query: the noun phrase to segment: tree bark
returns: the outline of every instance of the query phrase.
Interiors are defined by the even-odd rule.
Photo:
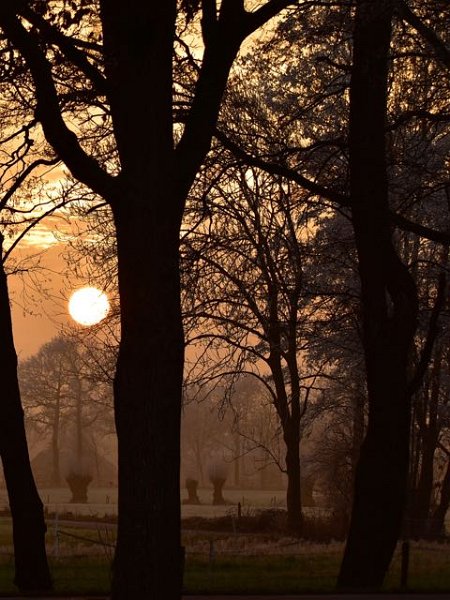
[[[301,535],[303,523],[302,509],[300,466],[299,435],[298,433],[299,425],[292,431],[287,430],[284,434],[284,438],[286,446],[286,470],[288,482],[286,499],[287,505],[287,522],[289,531],[296,535]]]
[[[362,446],[356,474],[354,499],[349,534],[338,580],[338,588],[353,590],[378,590],[382,584],[400,534],[405,504],[409,462],[410,398],[408,391],[408,367],[417,317],[417,294],[412,278],[400,260],[393,246],[389,224],[388,184],[386,170],[385,133],[387,97],[388,62],[393,6],[391,0],[358,0],[356,8],[350,102],[350,177],[353,223],[358,254],[363,314],[363,339],[367,379],[369,412],[367,433]]]
[[[118,276],[121,318],[121,338],[114,387],[115,420],[118,439],[118,535],[113,569],[112,600],[139,598],[149,600],[179,600],[182,586],[180,530],[180,430],[184,343],[181,316],[179,270],[179,234],[187,189],[181,190],[179,175],[175,170],[172,113],[172,59],[176,12],[176,0],[154,3],[131,0],[131,4],[115,0],[100,3],[104,38],[104,47],[110,106],[121,165],[121,173],[117,181],[120,191],[112,205],[117,237]],[[154,89],[149,93],[146,83],[149,76]]]
[[[112,596],[114,600],[134,598],[179,600],[182,586],[180,528],[180,483],[179,479],[180,445],[181,395],[183,368],[183,334],[181,316],[179,271],[178,266],[179,218],[161,214],[169,205],[170,191],[161,185],[157,215],[143,202],[139,210],[127,208],[121,215],[116,215],[121,307],[122,336],[114,385],[119,464],[118,534],[113,573]],[[157,196],[157,185],[152,195]],[[153,227],[156,219],[159,227]]]
[[[44,518],[43,506],[35,484],[30,464],[17,376],[17,358],[14,346],[6,275],[1,261],[0,264],[0,375],[2,398],[0,404],[0,451],[8,494],[13,523],[13,535],[15,566],[15,575],[14,582],[21,591],[43,591],[52,589],[52,583],[48,566],[45,545],[46,524]],[[3,241],[0,237],[0,252]]]

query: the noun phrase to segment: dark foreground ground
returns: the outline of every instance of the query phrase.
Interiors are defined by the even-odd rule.
[[[183,600],[450,600],[450,593],[422,593],[414,594],[410,593],[382,594],[311,594],[289,595],[279,595],[275,596],[261,595],[203,595],[199,596],[187,595],[183,595]],[[108,596],[96,596],[88,595],[84,596],[39,597],[33,596],[34,600],[108,600]],[[0,595],[1,600],[30,600],[30,596],[4,596]]]

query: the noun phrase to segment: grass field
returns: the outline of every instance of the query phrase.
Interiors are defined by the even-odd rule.
[[[272,535],[243,535],[217,534],[213,532],[188,532],[183,535],[186,557],[184,584],[186,592],[195,594],[208,593],[280,593],[328,592],[333,590],[343,550],[343,543],[315,544]],[[48,552],[56,591],[65,594],[78,593],[107,594],[110,586],[110,568],[113,550],[114,533],[99,526],[89,529],[60,526],[59,535],[55,537],[55,530],[50,527],[48,534]],[[411,591],[434,592],[450,591],[450,545],[424,542],[411,542],[410,569],[408,587]],[[14,593],[13,576],[13,560],[11,546],[11,528],[9,519],[1,518],[0,523],[0,593]],[[395,557],[386,581],[385,589],[393,591],[400,589],[400,550]]]
[[[198,492],[203,504],[196,506],[182,505],[183,517],[220,517],[227,514],[227,531],[221,533],[204,531],[184,532],[183,538],[186,554],[184,585],[187,593],[279,593],[328,592],[333,590],[343,550],[343,542],[324,544],[302,542],[272,534],[250,534],[236,533],[233,526],[237,503],[241,503],[243,515],[252,515],[260,508],[284,507],[284,491],[264,492],[252,490],[226,490],[224,494],[230,504],[218,507],[210,505],[212,490],[204,489]],[[60,593],[108,593],[115,532],[102,523],[75,529],[61,522],[66,512],[100,518],[117,513],[116,491],[106,488],[90,490],[89,505],[70,505],[70,493],[65,489],[40,491],[48,510],[59,515],[57,519],[52,515],[48,519],[47,545],[56,591]],[[450,591],[450,545],[424,542],[412,542],[408,586],[412,591],[431,592]],[[0,518],[0,593],[14,593],[11,520],[7,516]],[[400,586],[400,551],[395,556],[385,584],[385,590],[398,590]],[[3,500],[0,491],[0,509]]]
[[[281,556],[262,555],[258,556],[233,556],[219,555],[211,562],[208,556],[194,555],[187,554],[184,584],[187,593],[275,593],[329,592],[333,590],[340,561],[340,551],[317,548],[310,553]],[[104,556],[70,556],[72,557],[50,558],[51,568],[56,590],[61,593],[108,593],[110,582],[110,561]],[[432,548],[421,549],[415,548],[412,552],[411,570],[408,588],[413,591],[430,592],[450,591],[450,552]],[[2,593],[14,592],[12,559],[0,562],[0,589]],[[400,578],[399,560],[395,559],[384,588],[391,591],[399,590]]]

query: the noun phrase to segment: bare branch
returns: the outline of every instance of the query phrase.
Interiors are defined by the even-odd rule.
[[[52,159],[39,159],[35,161],[26,167],[16,179],[14,183],[10,188],[4,195],[0,200],[0,210],[2,210],[6,205],[8,201],[13,195],[17,191],[27,178],[37,167],[42,166],[53,166],[59,163],[59,158],[54,158]]]
[[[101,72],[89,61],[85,53],[79,50],[72,40],[66,36],[26,5],[20,12],[22,16],[39,30],[47,42],[57,45],[66,57],[69,60],[85,74],[90,80],[100,95],[107,95],[107,83],[105,78]]]
[[[79,143],[77,137],[67,126],[63,118],[59,105],[57,93],[53,79],[50,65],[32,32],[28,32],[9,8],[2,6],[0,10],[0,25],[6,34],[23,56],[31,73],[36,89],[36,118],[41,122],[46,138],[62,161],[63,160],[75,178],[83,182],[100,195],[111,201],[115,196],[113,183],[114,179],[100,167],[96,160],[86,154]]]
[[[439,332],[438,324],[439,316],[445,304],[447,287],[446,282],[446,275],[442,272],[439,277],[437,293],[434,305],[431,313],[427,337],[417,366],[413,377],[408,387],[408,392],[411,396],[419,389],[431,358],[435,341]]]
[[[441,38],[419,17],[411,10],[404,0],[400,0],[397,5],[401,17],[425,39],[434,50],[436,58],[448,69],[450,68],[450,50]]]

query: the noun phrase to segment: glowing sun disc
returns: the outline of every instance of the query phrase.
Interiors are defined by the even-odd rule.
[[[98,323],[105,318],[109,311],[109,303],[106,294],[94,287],[84,287],[76,291],[71,295],[68,306],[71,317],[78,323],[84,326],[90,326]]]

